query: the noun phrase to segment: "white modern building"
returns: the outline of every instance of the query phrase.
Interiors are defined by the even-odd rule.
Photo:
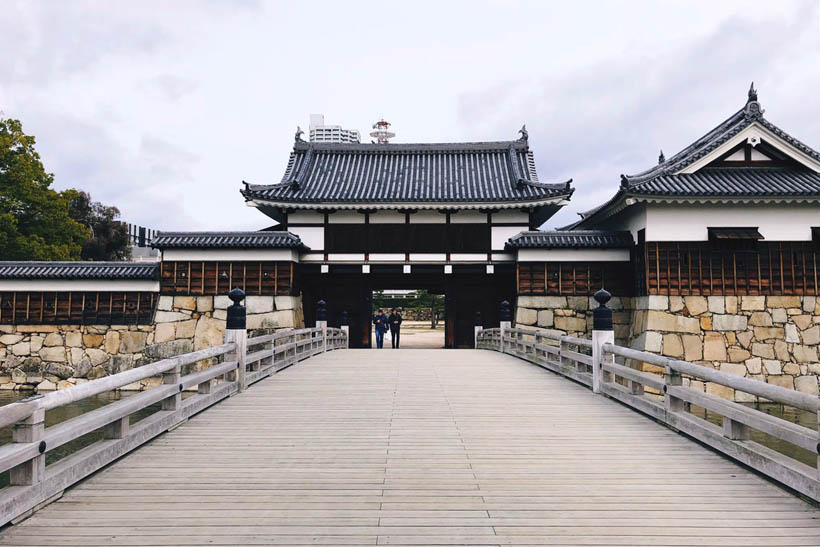
[[[309,137],[310,142],[325,143],[360,143],[360,134],[358,130],[343,129],[340,125],[326,125],[322,114],[310,114]]]

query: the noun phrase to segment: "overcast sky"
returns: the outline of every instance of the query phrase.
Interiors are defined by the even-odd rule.
[[[88,190],[95,199],[119,207],[125,220],[161,230],[259,229],[271,223],[261,213],[245,206],[239,191],[242,182],[271,183],[281,179],[297,124],[306,129],[310,113],[324,113],[327,122],[366,132],[380,116],[392,122],[399,143],[513,139],[526,122],[542,183],[573,178],[576,191],[571,203],[545,225],[545,229],[568,223],[615,192],[620,174],[638,172],[656,163],[659,149],[671,155],[743,106],[750,81],[754,80],[768,119],[815,148],[820,148],[820,1],[809,1],[555,2],[464,1],[342,2],[163,1],[101,2],[0,0],[0,108],[6,117],[21,119],[26,132],[34,135],[46,168],[56,175],[55,187]]]

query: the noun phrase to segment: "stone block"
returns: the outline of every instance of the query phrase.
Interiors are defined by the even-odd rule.
[[[741,304],[741,310],[746,311],[758,311],[765,310],[765,296],[756,296],[748,295],[741,297],[740,306]]]
[[[708,307],[707,298],[702,296],[685,296],[684,299],[686,307],[690,315],[694,316],[699,315],[708,311]]]
[[[40,350],[39,355],[44,361],[57,362],[66,362],[66,351],[64,347],[45,347]]]
[[[60,363],[48,363],[44,370],[49,374],[51,374],[61,379],[66,379],[71,377],[75,374],[75,370],[70,366]]]
[[[107,373],[105,369],[102,365],[98,365],[91,368],[86,375],[87,380],[92,380],[100,378],[107,376]]]
[[[712,325],[714,330],[719,331],[745,331],[747,327],[747,317],[742,315],[712,315]]]
[[[213,310],[213,296],[197,296],[196,299],[196,311],[201,313],[208,312]]]
[[[182,310],[195,311],[197,307],[196,298],[192,296],[174,296],[172,310]]]
[[[56,332],[52,332],[46,336],[44,342],[44,346],[52,347],[63,346],[64,344],[63,338],[60,334]]]
[[[304,321],[299,316],[297,308],[293,310],[286,310],[276,311],[271,314],[267,314],[272,328],[293,328],[300,327],[299,323]]]
[[[744,349],[738,348],[728,348],[729,361],[737,363],[745,361],[751,357],[750,352]]]
[[[790,389],[794,389],[794,384],[793,377],[788,375],[771,375],[766,378],[767,383]]]
[[[35,388],[37,392],[46,391],[52,391],[57,389],[57,385],[49,380],[44,380],[38,384]]]
[[[13,355],[20,356],[28,356],[31,352],[31,346],[29,342],[20,342],[15,344],[8,348]]]
[[[194,350],[203,349],[220,345],[224,343],[224,336],[225,324],[215,319],[203,316],[198,319],[195,331],[194,340]]]
[[[788,321],[788,316],[784,308],[776,308],[771,310],[772,319],[774,323],[784,323]]]
[[[648,328],[655,331],[659,331],[685,333],[700,333],[700,325],[698,319],[654,310],[648,311],[647,324]]]
[[[147,333],[136,331],[129,331],[122,333],[120,344],[120,353],[136,353],[140,352],[145,348],[147,339]]]
[[[213,311],[212,316],[213,318],[218,319],[222,321],[226,321],[227,315],[227,310],[223,309],[217,309]],[[185,322],[182,322],[177,325],[181,325]],[[193,321],[195,327],[196,320]]]
[[[785,341],[781,340],[776,340],[774,343],[774,349],[776,358],[783,361],[790,361],[790,354],[788,349],[788,345]]]
[[[44,337],[35,335],[32,335],[29,340],[32,352],[38,352],[43,346],[44,341]]]
[[[193,340],[183,339],[178,340],[168,341],[151,345],[145,348],[145,355],[150,361],[154,361],[168,358],[192,352],[193,350]]]
[[[707,299],[708,307],[708,311],[714,314],[724,314],[726,310],[725,309],[725,298],[721,296],[708,296]]]
[[[568,332],[586,332],[586,320],[582,318],[572,317],[554,317],[554,325],[557,329]]]
[[[784,336],[784,329],[779,327],[753,327],[754,335],[756,340],[761,341],[778,340],[782,340]],[[786,325],[787,327],[790,325]]]
[[[647,298],[647,309],[652,310],[660,310],[665,311],[669,310],[669,297],[662,295],[649,295]]]
[[[117,374],[117,373],[129,370],[133,368],[135,360],[133,354],[125,354],[121,355],[116,355],[111,358],[108,365],[108,372],[111,374]]]
[[[156,328],[154,336],[154,343],[160,343],[169,341],[175,338],[175,323],[161,323],[156,325]]]
[[[95,334],[83,334],[83,343],[84,347],[89,348],[96,348],[102,345],[104,341],[105,337],[103,335]]]
[[[737,390],[735,393],[735,397],[734,401],[740,403],[753,403],[757,401],[757,397],[753,395],[742,391]]]
[[[166,323],[170,322],[183,321],[191,319],[191,315],[183,313],[174,311],[157,311],[155,315],[155,323]]]
[[[773,347],[771,344],[761,343],[753,343],[752,346],[751,352],[753,355],[761,357],[765,359],[774,359],[775,356]]]
[[[232,306],[232,301],[225,295],[218,295],[213,297],[213,303],[214,309],[227,309],[231,304]]]
[[[669,296],[669,311],[675,313],[679,312],[683,310],[685,306],[683,297],[679,296]]]
[[[91,362],[87,357],[78,363],[73,363],[74,373],[75,377],[85,377],[92,366]]]
[[[754,326],[771,327],[773,323],[772,317],[770,313],[763,311],[765,312],[753,312],[750,317],[748,321],[748,325]]]
[[[109,359],[109,354],[102,350],[94,348],[90,348],[86,350],[87,357],[93,366],[105,364]]]
[[[581,296],[568,296],[567,299],[567,307],[572,310],[579,311],[585,311],[589,309],[589,297]],[[597,308],[597,302],[595,306]]]
[[[82,333],[78,331],[74,331],[66,333],[65,338],[66,346],[71,347],[82,347],[83,343],[82,338]]]
[[[15,329],[18,333],[54,333],[59,332],[60,328],[55,325],[17,325]]]
[[[738,296],[725,296],[725,313],[730,314],[738,314]]]
[[[813,323],[811,315],[794,315],[791,319],[795,326],[801,330],[805,330]]]
[[[198,320],[194,319],[191,319],[186,321],[182,321],[174,324],[175,328],[176,338],[180,339],[187,338],[193,338],[195,334],[196,325]],[[227,314],[226,310],[220,310],[224,313]]]
[[[768,296],[767,300],[769,308],[800,308],[802,304],[799,296]]]
[[[798,334],[798,330],[796,325],[789,323],[785,324],[785,341],[791,343],[800,343],[800,339]],[[783,339],[783,336],[779,337]]]
[[[735,363],[720,363],[719,370],[726,373],[739,376],[745,376],[747,371],[745,364]]]
[[[801,371],[800,369],[800,365],[793,363],[784,363],[782,369],[784,374],[795,376],[800,375]]]
[[[682,335],[682,341],[684,352],[684,359],[687,361],[697,361],[703,359],[703,345],[700,336],[696,335]]]
[[[706,316],[704,316],[700,318],[700,328],[705,331],[709,331],[713,330],[713,328],[712,317]]]
[[[246,296],[245,303],[247,314],[255,314],[272,312],[274,308],[274,297],[270,296]]]
[[[745,332],[740,332],[736,334],[737,342],[743,347],[747,349],[750,347],[753,336],[753,334],[750,330]]]
[[[118,353],[120,344],[120,333],[117,331],[110,331],[105,334],[104,349],[105,352],[112,355]]]
[[[274,298],[275,310],[288,310],[297,308],[300,304],[298,297],[290,296],[275,296]],[[524,297],[519,297],[519,305],[521,305],[520,300]],[[534,306],[524,306],[527,307],[536,307]]]
[[[69,361],[71,365],[79,364],[82,360],[86,358],[85,352],[82,348],[72,347],[68,351]]]
[[[758,357],[754,357],[746,360],[745,363],[747,370],[750,374],[760,374],[762,371],[762,359]]]
[[[6,346],[10,346],[16,344],[22,340],[23,340],[24,336],[20,334],[7,334],[0,336],[0,343]]]
[[[801,376],[794,379],[794,386],[796,390],[814,395],[820,395],[820,390],[818,390],[818,377],[813,375],[808,375],[806,376]]]
[[[815,345],[820,344],[820,326],[815,326],[807,329],[802,332],[802,337],[804,345]]]
[[[792,348],[792,353],[794,360],[800,363],[804,363],[817,362],[818,358],[817,347],[795,344]]]
[[[642,333],[632,341],[631,348],[656,353],[660,353],[662,349],[662,334],[657,332],[647,331]]]
[[[542,327],[552,327],[554,324],[554,315],[553,310],[540,310],[537,314],[537,326]]]
[[[729,400],[734,400],[734,389],[716,383],[710,382],[706,382],[706,393],[712,395],[720,397]]]
[[[158,300],[157,306],[157,310],[162,311],[171,311],[173,306],[173,296],[160,296]]]
[[[812,314],[817,305],[818,300],[816,296],[803,296],[803,303],[802,307],[804,311],[809,312],[807,313]]]
[[[704,336],[704,344],[703,359],[710,361],[725,361],[727,358],[726,344],[722,334],[713,332],[707,332]]]
[[[680,335],[676,334],[665,334],[663,337],[663,343],[662,354],[670,357],[679,358],[683,356],[683,347]]]
[[[519,306],[516,310],[515,321],[516,325],[534,325],[537,321],[537,312],[535,309],[527,308]]]
[[[767,375],[778,375],[782,374],[782,364],[780,361],[767,359],[763,359],[763,367]]]

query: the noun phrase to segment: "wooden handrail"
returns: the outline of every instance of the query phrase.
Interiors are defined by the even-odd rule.
[[[500,350],[592,387],[595,392],[616,400],[690,436],[815,500],[820,502],[820,483],[817,466],[811,467],[750,440],[749,429],[754,429],[785,442],[813,452],[820,452],[817,431],[690,387],[683,382],[684,375],[724,386],[786,405],[816,413],[820,412],[820,400],[815,396],[751,379],[722,372],[708,367],[616,345],[608,342],[600,343],[599,362],[596,362],[594,342],[555,333],[523,329],[495,329],[480,329],[476,335],[476,346],[483,349]],[[722,417],[722,428],[686,411],[683,403],[694,404]],[[613,362],[615,356],[664,368],[666,374],[661,376]],[[593,357],[570,349],[570,345],[593,349]],[[543,339],[559,341],[558,347],[539,343]],[[523,336],[534,336],[535,343],[521,340]],[[657,393],[646,393],[644,387],[652,389]],[[619,377],[626,385],[616,382]]]
[[[233,340],[221,345],[173,357],[44,395],[39,395],[0,407],[0,427],[14,424],[14,442],[0,446],[0,472],[10,471],[11,486],[0,490],[0,525],[25,516],[66,488],[160,434],[180,424],[193,415],[258,381],[298,362],[323,352],[347,347],[347,335],[342,329],[317,327],[280,332],[247,339],[247,330],[230,331]],[[90,411],[50,427],[45,427],[45,412],[75,402],[118,389],[135,382],[157,376],[162,376],[163,384]],[[45,453],[100,428],[104,428],[105,438],[66,457],[54,465],[45,466]],[[212,358],[222,358],[224,362],[182,376],[182,367]],[[162,409],[131,426],[129,416],[157,403],[162,403]],[[269,348],[248,353],[246,347],[270,344]],[[196,393],[182,400],[182,391],[196,388]]]

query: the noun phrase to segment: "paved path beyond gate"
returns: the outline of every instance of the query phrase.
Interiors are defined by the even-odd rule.
[[[66,492],[63,498],[2,533],[0,543],[20,545],[302,545],[306,544],[345,545],[820,545],[820,522],[815,508],[720,456],[633,411],[558,376],[510,356],[481,350],[383,350],[342,350],[313,357],[204,412]]]

